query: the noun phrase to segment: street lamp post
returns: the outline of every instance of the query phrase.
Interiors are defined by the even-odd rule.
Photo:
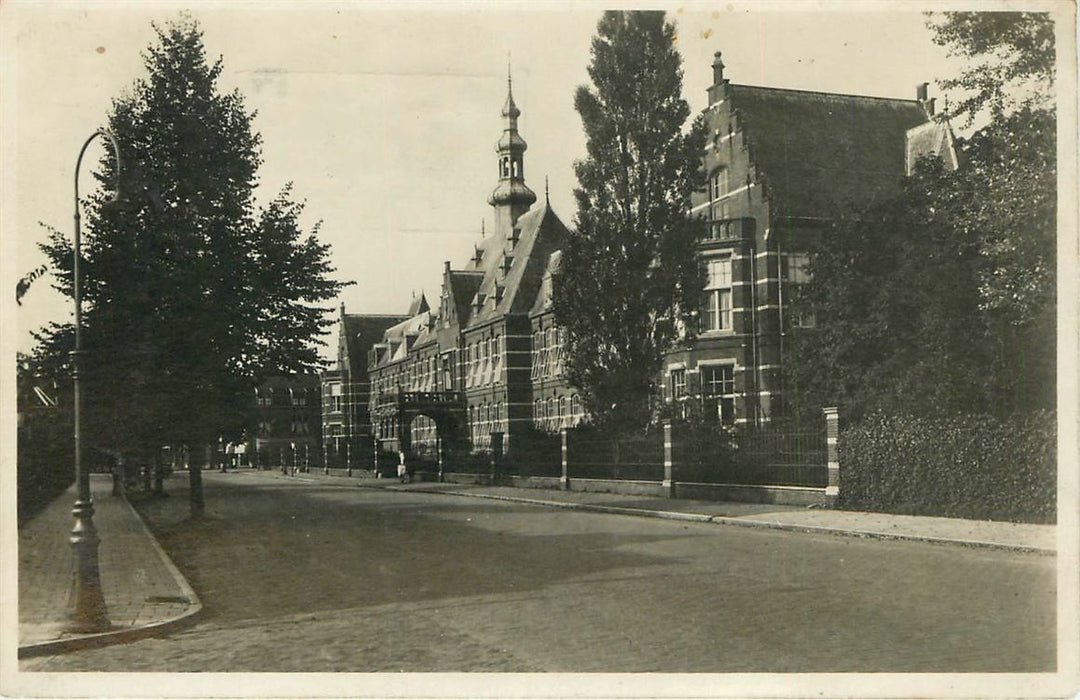
[[[82,159],[89,144],[98,135],[110,140],[116,161],[117,189],[118,195],[120,166],[119,146],[109,131],[98,129],[84,142],[77,159],[74,180],[74,222],[73,289],[75,304],[75,350],[71,353],[74,397],[74,460],[77,488],[77,498],[73,511],[75,522],[70,538],[73,553],[72,602],[70,629],[77,632],[99,632],[111,627],[101,587],[98,554],[100,539],[93,521],[94,510],[89,481],[89,473],[82,461],[82,418],[83,408],[80,376],[84,352],[82,348],[82,295],[80,269],[81,247],[81,222],[78,178]]]

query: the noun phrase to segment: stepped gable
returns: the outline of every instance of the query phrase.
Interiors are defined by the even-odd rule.
[[[818,218],[828,215],[836,205],[855,201],[863,206],[895,193],[905,173],[906,135],[909,130],[929,121],[924,108],[917,100],[879,98],[730,84],[728,93],[739,124],[749,141],[753,163],[763,177],[774,216]],[[734,189],[744,183],[732,183]]]
[[[551,253],[560,247],[568,231],[546,201],[523,215],[515,222],[516,243],[493,236],[483,242],[486,246],[479,267],[485,274],[476,295],[470,301],[474,310],[478,301],[482,302],[479,313],[473,312],[469,325],[481,324],[504,314],[529,312],[533,306]],[[499,300],[494,305],[490,301],[493,295]],[[509,259],[509,268],[503,265]]]

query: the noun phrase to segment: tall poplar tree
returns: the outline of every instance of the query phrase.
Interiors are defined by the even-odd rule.
[[[114,102],[107,124],[120,146],[119,200],[110,201],[116,193],[118,165],[109,151],[94,174],[101,186],[85,203],[87,216],[83,250],[84,336],[88,431],[93,440],[114,449],[147,454],[165,444],[209,445],[239,436],[254,387],[269,374],[311,371],[319,366],[315,343],[331,323],[318,305],[335,297],[343,284],[330,279],[329,248],[301,230],[298,220],[303,205],[290,201],[288,187],[260,213],[254,203],[261,142],[239,92],[221,93],[217,86],[223,60],[208,63],[198,23],[187,18],[156,29],[158,41],[143,54],[147,75]],[[56,230],[44,248],[61,292],[72,295],[70,242]],[[40,336],[45,352],[71,348],[71,326],[53,325]],[[197,470],[192,470],[194,505],[202,504]]]
[[[689,217],[691,193],[704,184],[699,169],[705,128],[699,118],[684,132],[691,110],[682,96],[682,60],[675,48],[675,27],[659,12],[605,12],[592,43],[589,73],[593,86],[579,86],[574,99],[586,133],[587,157],[574,165],[578,180],[576,229],[566,243],[554,295],[555,316],[568,333],[567,370],[570,381],[579,388],[585,407],[595,421],[621,433],[646,426],[662,357],[694,325],[689,318],[698,307],[704,280],[696,255],[696,229]]]

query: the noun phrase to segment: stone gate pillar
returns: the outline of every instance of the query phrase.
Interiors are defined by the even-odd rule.
[[[838,451],[838,407],[829,407],[823,409],[826,424],[827,482],[825,492],[826,504],[831,507],[835,505],[839,495],[840,479],[840,465]]]
[[[674,444],[674,436],[675,432],[674,427],[671,421],[666,421],[663,423],[664,445],[664,472],[662,484],[662,491],[663,495],[670,498],[675,496],[676,456],[676,448]]]
[[[564,428],[560,430],[561,444],[561,467],[560,486],[562,490],[569,490],[570,486],[569,481],[569,439],[570,429]]]

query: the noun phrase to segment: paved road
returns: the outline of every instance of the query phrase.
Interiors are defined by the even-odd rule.
[[[205,474],[208,517],[198,523],[188,520],[182,483],[170,481],[171,497],[143,507],[160,541],[202,598],[206,612],[194,627],[165,638],[23,661],[22,670],[212,671],[805,672],[1037,672],[1055,668],[1053,557],[934,545],[789,533],[550,509],[521,504],[414,493],[388,492],[246,474]]]

